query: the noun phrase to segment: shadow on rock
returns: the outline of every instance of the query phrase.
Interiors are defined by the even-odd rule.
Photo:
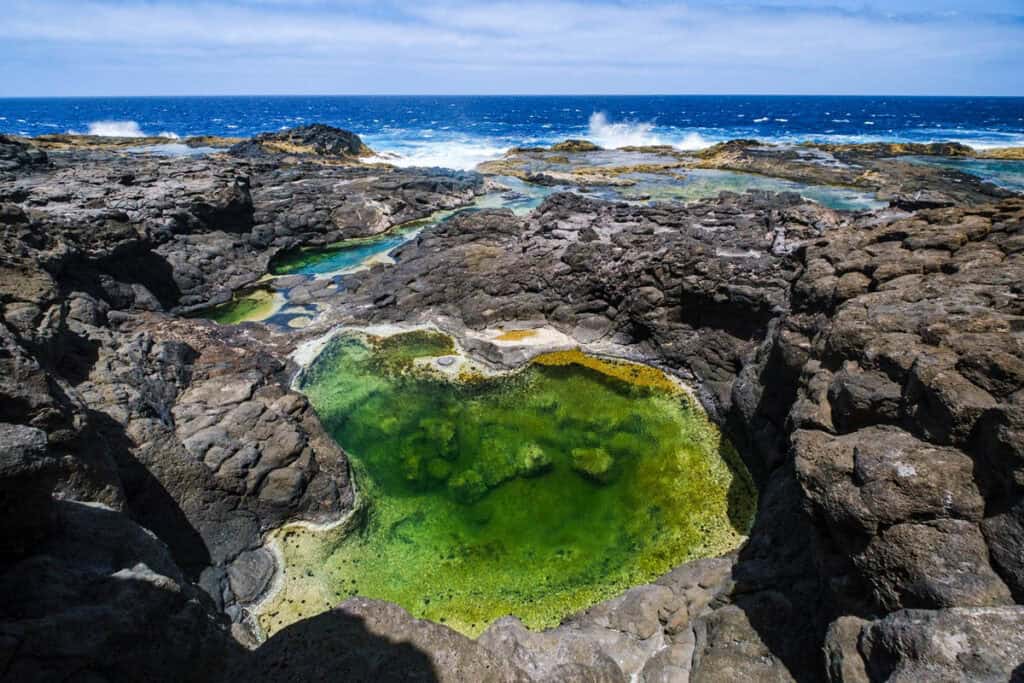
[[[802,683],[821,680],[823,676],[821,652],[828,620],[822,618],[820,585],[814,573],[813,548],[813,530],[801,512],[795,478],[787,465],[776,469],[760,489],[759,510],[747,544],[742,549],[733,570],[735,585],[733,606],[715,613],[712,636],[718,651],[710,653],[722,660],[712,668],[734,666],[755,680],[794,680]]]
[[[745,535],[749,534],[756,514],[758,494],[755,484],[748,470],[741,457],[724,435],[719,447],[719,455],[729,468],[732,478],[727,494],[727,515],[733,528],[737,533]]]
[[[289,681],[344,681],[348,683],[430,682],[529,683],[531,678],[505,656],[500,656],[478,642],[441,624],[415,618],[401,607],[384,601],[354,597],[330,611],[301,621],[283,629],[254,651],[237,661],[225,680],[251,683]]]
[[[226,656],[240,649],[228,635],[228,625],[206,595],[184,580],[165,548],[153,535],[119,512],[93,504],[50,501],[54,520],[47,535],[22,556],[0,558],[0,659],[0,681],[148,681],[152,683],[197,682],[217,677]]]
[[[188,519],[180,505],[148,468],[137,460],[132,453],[133,443],[121,424],[103,412],[90,411],[90,421],[96,426],[113,452],[128,502],[128,511],[134,520],[157,535],[168,547],[176,563],[191,581],[197,580],[202,570],[212,563],[210,553],[201,535]]]
[[[100,343],[81,334],[67,330],[60,337],[60,356],[57,360],[57,372],[73,386],[78,386],[89,378],[90,373],[99,358]]]
[[[440,681],[429,656],[411,643],[394,641],[385,636],[374,634],[367,626],[363,617],[336,609],[296,623],[282,630],[245,658],[233,678],[251,683],[289,681],[345,681],[349,683],[403,681],[426,683]]]
[[[161,305],[167,308],[176,305],[181,293],[174,276],[173,268],[167,260],[153,251],[146,245],[129,244],[118,248],[110,255],[98,261],[97,266],[100,273],[109,273],[122,283],[142,285],[157,298]]]

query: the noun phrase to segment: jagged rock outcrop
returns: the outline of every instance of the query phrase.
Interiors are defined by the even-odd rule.
[[[716,145],[697,154],[701,167],[758,173],[803,182],[864,188],[875,192],[878,198],[889,202],[892,206],[907,210],[949,207],[966,204],[982,204],[1013,196],[1010,192],[968,175],[949,169],[912,163],[899,157],[911,155],[939,156],[950,158],[975,156],[972,149],[958,144],[940,144],[792,145],[775,146],[762,144],[752,140],[736,140]]]
[[[48,160],[46,153],[37,147],[25,143],[5,135],[0,135],[0,180],[6,180],[13,176],[14,172],[27,168],[44,167]]]
[[[57,157],[54,172],[24,175],[0,188],[0,202],[12,202],[4,221],[48,249],[69,249],[60,258],[60,278],[77,278],[76,287],[112,300],[115,308],[153,310],[189,309],[229,300],[232,292],[257,280],[267,271],[269,260],[279,251],[379,233],[395,225],[463,204],[482,191],[482,179],[477,174],[439,170],[417,171],[315,164],[284,165],[272,159],[239,161],[219,156],[179,159],[78,151]]]
[[[27,171],[0,187],[3,255],[0,259],[0,448],[0,507],[9,514],[4,526],[0,578],[8,588],[25,580],[25,568],[56,561],[50,587],[68,583],[68,610],[87,610],[90,598],[110,614],[96,614],[99,637],[81,649],[81,659],[52,665],[55,678],[92,667],[115,680],[144,678],[165,663],[158,680],[210,679],[217,668],[182,669],[208,642],[212,659],[238,648],[227,634],[229,623],[238,639],[253,641],[242,605],[260,597],[277,571],[274,558],[262,548],[263,534],[288,520],[333,521],[353,504],[346,457],[325,432],[306,399],[287,388],[289,368],[286,356],[265,333],[164,316],[163,311],[215,299],[260,276],[275,251],[316,240],[336,241],[341,233],[325,207],[345,206],[342,198],[324,191],[305,220],[275,208],[343,181],[351,206],[378,206],[377,231],[468,200],[482,181],[472,174],[397,172],[310,166],[294,176],[275,163],[264,166],[209,157],[176,160],[76,151],[56,154],[54,168]],[[118,550],[124,530],[95,548],[116,553],[113,561],[83,558],[97,578],[86,581],[74,555],[59,554],[68,545],[65,508],[54,509],[52,496],[106,506],[109,525],[153,531],[165,546],[161,566],[135,541]],[[0,615],[6,666],[25,675],[49,671],[43,634],[25,620],[44,619],[37,628],[50,628],[51,601],[34,612],[23,605]],[[122,628],[148,632],[152,648],[178,648],[182,653],[97,665],[116,651]],[[131,571],[160,590],[135,590],[138,614],[126,621],[132,598],[114,591],[89,597],[86,585]],[[81,626],[68,627],[67,641],[88,636]],[[157,617],[170,620],[166,635],[150,624]],[[254,175],[261,192],[255,202],[249,186]],[[74,534],[88,536],[80,523]]]
[[[500,211],[455,218],[403,250],[398,268],[370,271],[353,289],[376,307],[371,316],[391,320],[417,319],[432,310],[482,328],[502,321],[544,319],[584,341],[634,345],[641,354],[686,369],[708,390],[709,406],[725,418],[762,482],[762,512],[732,572],[738,588],[725,606],[700,623],[691,676],[698,680],[720,670],[757,678],[813,677],[817,664],[803,654],[821,646],[829,622],[843,613],[870,621],[906,608],[934,610],[1009,607],[1020,594],[1020,494],[1015,424],[1024,350],[1015,332],[1021,311],[1016,301],[1017,233],[1024,225],[1024,201],[1014,200],[980,208],[846,217],[784,197],[735,196],[670,210],[600,203],[558,194],[525,220]],[[736,651],[721,650],[725,642],[748,643]],[[775,629],[787,621],[793,628],[782,638]],[[778,666],[755,668],[775,656]]]
[[[351,132],[322,124],[311,124],[272,133],[263,133],[251,139],[237,143],[229,149],[229,153],[238,156],[255,156],[269,154],[312,154],[343,159],[356,159],[362,156],[369,156],[374,154],[363,142],[359,136]]]
[[[3,681],[64,681],[75,678],[102,681],[139,680],[164,681],[202,681],[219,676],[226,658],[238,648],[229,635],[227,619],[215,610],[208,596],[190,583],[177,566],[165,546],[151,533],[118,512],[96,504],[52,502],[52,530],[25,555],[13,561],[5,556],[0,585],[4,598],[0,607],[0,658]]]
[[[278,633],[228,675],[228,679],[275,682],[282,681],[305,681],[336,678],[353,681],[416,681],[424,683],[474,681],[485,683],[527,683],[532,680],[512,663],[463,635],[443,625],[413,618],[403,609],[390,603],[362,598],[352,598],[332,610],[290,626]]]

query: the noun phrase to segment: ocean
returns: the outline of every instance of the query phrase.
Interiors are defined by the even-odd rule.
[[[318,121],[357,132],[376,151],[396,155],[395,164],[471,168],[482,161],[499,157],[510,147],[547,144],[570,137],[590,139],[605,147],[663,144],[694,150],[731,138],[754,138],[769,142],[957,141],[979,148],[1024,145],[1024,98],[765,96],[251,96],[243,97],[53,98],[0,99],[0,132],[27,135],[73,132],[107,135],[160,135],[170,138],[204,134],[244,136]]]

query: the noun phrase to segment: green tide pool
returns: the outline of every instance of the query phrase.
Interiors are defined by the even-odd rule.
[[[534,629],[557,625],[564,617],[655,578],[687,560],[722,554],[738,546],[748,530],[756,503],[756,492],[737,455],[691,397],[659,371],[649,367],[568,352],[542,355],[518,372],[492,377],[466,372],[455,382],[430,369],[431,359],[456,353],[450,337],[422,330],[383,338],[349,334],[334,339],[306,373],[301,386],[320,414],[327,429],[351,457],[362,507],[347,524],[324,530],[295,525],[276,531],[273,539],[286,564],[279,590],[260,607],[259,620],[268,635],[295,621],[326,610],[355,594],[399,603],[416,616],[442,622],[472,637],[494,620],[513,613]]]
[[[242,322],[263,320],[274,315],[285,303],[284,298],[278,294],[264,289],[257,289],[248,293],[239,295],[228,302],[214,306],[199,312],[193,315],[212,320],[221,324],[237,324]]]

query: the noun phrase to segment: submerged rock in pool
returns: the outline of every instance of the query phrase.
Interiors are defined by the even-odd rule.
[[[573,469],[587,477],[602,483],[608,481],[614,461],[604,448],[580,448],[571,450],[572,465]]]
[[[543,355],[517,372],[491,377],[467,373],[463,382],[452,382],[436,370],[436,359],[453,354],[452,340],[436,333],[418,332],[382,338],[348,335],[335,339],[307,372],[302,385],[331,433],[352,457],[366,513],[333,530],[289,527],[275,535],[286,565],[281,588],[262,608],[261,624],[268,633],[357,595],[394,601],[418,616],[437,620],[473,636],[499,617],[515,613],[531,628],[553,626],[569,614],[656,577],[688,559],[722,554],[737,546],[747,529],[755,503],[754,488],[734,453],[689,395],[661,372],[646,366],[603,360],[574,351]]]

